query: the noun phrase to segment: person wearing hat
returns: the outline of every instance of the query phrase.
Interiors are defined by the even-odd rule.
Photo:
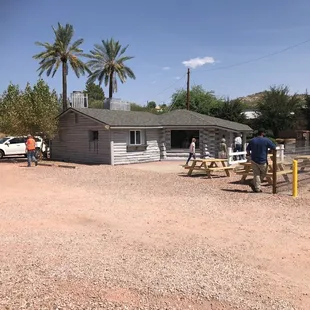
[[[35,140],[30,133],[29,135],[28,133],[27,138],[26,145],[27,155],[28,167],[31,167],[31,163],[32,161],[35,162],[35,166],[37,166],[37,159],[35,157],[35,152],[36,144]]]
[[[261,187],[261,182],[265,177],[267,172],[268,164],[267,158],[268,156],[268,149],[272,150],[276,149],[276,145],[269,139],[265,137],[265,129],[259,129],[257,137],[253,138],[249,143],[247,147],[247,153],[249,157],[250,155],[251,160],[251,164],[253,171],[254,176],[253,183],[250,183],[250,186],[253,191],[258,193],[262,192]]]

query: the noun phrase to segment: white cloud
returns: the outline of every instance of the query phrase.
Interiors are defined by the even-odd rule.
[[[154,80],[150,83],[155,84],[156,82],[156,80]]]
[[[181,62],[187,67],[194,68],[202,66],[206,64],[211,64],[215,63],[215,61],[213,57],[206,57],[202,58],[199,57],[195,58],[189,60]]]
[[[166,66],[167,67],[163,67],[162,70],[170,70],[170,67]]]
[[[176,76],[175,78],[176,80],[180,80],[181,77],[180,76]]]

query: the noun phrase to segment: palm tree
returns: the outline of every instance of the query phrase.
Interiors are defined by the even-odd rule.
[[[133,57],[124,55],[128,47],[128,45],[122,48],[121,44],[117,41],[112,38],[109,40],[102,40],[102,45],[96,44],[94,45],[94,49],[90,51],[90,54],[86,55],[90,59],[87,64],[92,72],[89,77],[88,82],[94,82],[98,80],[100,86],[104,80],[105,86],[109,85],[109,98],[112,98],[114,92],[117,92],[117,84],[116,75],[120,80],[123,84],[128,78],[135,79],[135,75],[131,69],[125,65],[125,62],[135,57]]]
[[[62,92],[63,110],[67,110],[67,76],[69,67],[69,63],[77,78],[85,74],[85,71],[89,72],[87,66],[78,57],[83,56],[83,50],[79,46],[83,43],[84,39],[80,39],[72,43],[71,43],[74,33],[73,25],[67,24],[63,27],[59,22],[57,30],[53,27],[52,27],[55,36],[55,40],[52,44],[45,42],[46,43],[36,42],[36,45],[44,47],[44,51],[33,56],[34,59],[40,60],[39,64],[40,66],[38,70],[40,77],[45,70],[48,77],[52,73],[53,78],[61,64],[62,66],[62,86],[63,90]]]

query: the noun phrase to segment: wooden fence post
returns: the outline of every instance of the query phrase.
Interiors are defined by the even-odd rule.
[[[228,159],[228,166],[230,166],[232,161],[232,157],[231,152],[232,154],[232,148],[230,147],[228,147],[227,157]]]
[[[272,163],[273,174],[273,178],[272,176],[273,182],[272,181],[273,188],[273,194],[276,194],[277,192],[277,151],[275,148],[272,152],[273,156],[272,160],[273,164]]]
[[[280,161],[283,162],[284,160],[284,151],[285,149],[284,144],[281,144],[280,147]]]

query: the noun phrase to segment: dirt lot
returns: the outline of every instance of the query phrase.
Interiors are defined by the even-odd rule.
[[[185,177],[179,173],[183,171],[178,163],[159,163],[118,167],[98,166],[79,166],[75,169],[40,166],[26,169],[25,163],[2,163],[0,165],[1,180],[0,209],[0,309],[203,309],[207,310],[258,309],[310,309],[310,197],[308,188],[303,187],[298,198],[294,199],[284,191],[274,197],[266,187],[263,194],[251,194],[245,185],[235,184],[239,177],[206,179],[202,177]]]

